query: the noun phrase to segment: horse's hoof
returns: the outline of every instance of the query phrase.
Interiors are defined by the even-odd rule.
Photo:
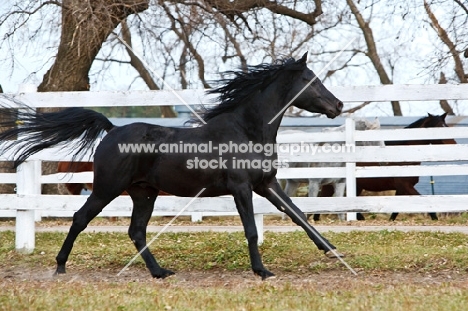
[[[58,266],[57,267],[57,268],[54,274],[54,276],[57,276],[61,274],[65,274],[66,273],[65,266],[60,265]]]
[[[163,279],[170,276],[175,274],[176,273],[170,270],[164,269],[160,269],[162,270],[158,273],[153,275],[153,277],[159,279]]]
[[[262,279],[262,281],[267,279],[270,278],[275,278],[275,275],[271,272],[265,269],[266,270],[258,271],[254,271],[255,274],[259,275]]]
[[[339,252],[335,249],[336,250],[330,250],[326,252],[325,251],[325,256],[329,258],[332,258],[345,257],[345,255]]]
[[[272,280],[276,279],[276,275],[273,274],[264,278],[262,278],[262,281],[268,280]]]

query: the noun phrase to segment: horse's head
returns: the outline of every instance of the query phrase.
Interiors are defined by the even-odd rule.
[[[448,127],[445,120],[447,113],[445,113],[441,115],[433,115],[429,113],[428,112],[428,116],[420,119],[406,127],[409,128],[427,128],[444,127]],[[439,139],[437,140],[431,140],[430,143],[433,144],[456,144],[456,141],[453,139]]]
[[[433,115],[429,113],[426,117],[422,118],[414,123],[409,125],[408,127],[418,127],[423,128],[442,127],[448,127],[445,120],[447,113],[445,113],[439,116],[440,115]],[[420,121],[420,123],[418,126],[418,121]]]
[[[300,60],[296,61],[298,65],[302,66],[302,71],[293,77],[294,81],[291,81],[291,87],[287,96],[288,101],[292,101],[292,105],[310,112],[321,113],[326,115],[330,118],[334,118],[340,114],[344,104],[338,99],[325,87],[314,73],[306,66],[307,54],[306,52]]]

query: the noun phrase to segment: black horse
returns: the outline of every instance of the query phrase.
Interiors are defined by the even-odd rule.
[[[56,258],[57,264],[56,274],[65,273],[65,265],[76,238],[87,226],[89,222],[101,212],[103,208],[124,191],[128,192],[133,202],[133,207],[129,235],[139,252],[146,247],[146,228],[160,190],[177,196],[192,197],[198,194],[203,197],[211,197],[232,194],[244,227],[253,272],[264,279],[274,275],[263,266],[257,243],[258,237],[254,219],[252,196],[253,191],[266,198],[305,230],[314,243],[328,256],[341,256],[333,245],[321,236],[306,220],[305,216],[283,191],[275,178],[277,167],[284,164],[278,162],[276,151],[270,152],[270,147],[276,143],[276,135],[285,108],[292,105],[308,111],[326,114],[330,119],[340,115],[343,103],[329,92],[306,65],[307,53],[299,60],[290,59],[250,67],[248,72],[232,72],[234,79],[221,81],[221,86],[208,92],[219,95],[220,104],[202,114],[205,124],[191,128],[170,128],[141,123],[135,123],[119,127],[115,126],[104,116],[91,110],[79,108],[69,108],[59,112],[47,113],[20,112],[19,116],[7,108],[6,117],[10,120],[1,126],[22,125],[0,134],[6,150],[10,148],[17,150],[15,165],[19,165],[29,156],[47,147],[70,144],[71,140],[78,139],[74,156],[89,148],[104,130],[108,133],[96,149],[94,159],[94,189],[86,202],[74,215],[70,230]],[[153,277],[162,278],[172,275],[172,271],[161,267],[147,248],[140,253]],[[154,151],[123,150],[124,144],[154,146]],[[161,152],[168,144],[183,149],[188,146],[190,150]],[[213,153],[196,146],[213,146]],[[26,138],[11,142],[18,134]]]

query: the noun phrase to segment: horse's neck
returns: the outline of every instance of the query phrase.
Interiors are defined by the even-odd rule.
[[[279,100],[277,95],[275,96],[265,91],[253,97],[250,103],[246,103],[242,108],[243,120],[242,127],[243,126],[248,135],[263,143],[275,143],[277,134],[284,112],[279,115],[276,115],[284,108]]]

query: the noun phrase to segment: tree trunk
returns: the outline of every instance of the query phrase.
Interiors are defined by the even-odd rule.
[[[132,14],[144,11],[148,8],[149,0],[63,0],[62,5],[62,23],[60,43],[54,63],[44,76],[42,83],[38,87],[38,92],[71,91],[88,91],[90,86],[88,74],[93,62],[103,43],[109,35],[123,19]],[[43,163],[43,174],[56,173],[57,163]],[[58,193],[58,185],[47,185],[43,189],[43,193]],[[56,108],[42,109],[42,111],[49,111],[60,110]]]
[[[448,102],[447,100],[440,100],[440,105],[443,110],[449,115],[455,115],[452,108]],[[444,73],[442,71],[440,74],[439,84],[446,84],[447,82],[447,80]]]
[[[372,28],[370,27],[368,22],[366,22],[353,1],[354,0],[347,0],[348,5],[350,8],[353,15],[354,15],[363,34],[367,45],[368,50],[367,55],[371,61],[377,73],[382,84],[393,84],[383,66],[375,44],[375,40],[373,36]],[[393,112],[395,116],[402,116],[402,113],[399,101],[391,101]]]
[[[110,34],[124,18],[131,14],[141,12],[148,8],[148,1],[136,0],[91,0],[87,1],[79,0],[64,0],[62,7],[62,21],[61,38],[55,62],[45,75],[42,82],[38,88],[38,92],[65,91],[85,91],[89,90],[89,79],[88,74],[92,64],[103,43]]]
[[[122,20],[121,23],[122,31],[122,35],[123,39],[128,46],[129,47],[125,46],[126,50],[130,57],[130,63],[139,74],[140,76],[148,86],[150,90],[160,90],[160,87],[156,83],[142,61],[136,56],[132,49],[132,45],[131,34],[130,30],[126,22],[126,20]],[[161,117],[166,118],[175,118],[176,114],[171,106],[160,106],[159,109],[160,109]]]

